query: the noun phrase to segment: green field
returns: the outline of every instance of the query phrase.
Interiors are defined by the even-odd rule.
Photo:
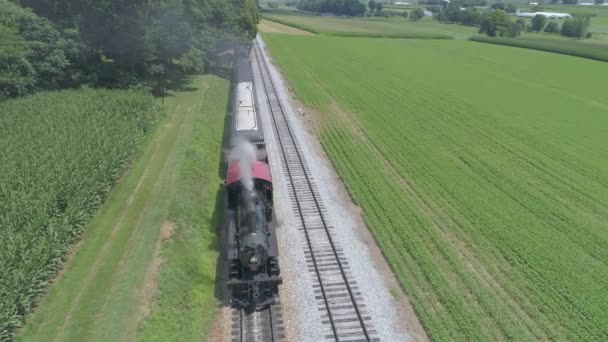
[[[527,37],[525,38],[502,38],[482,36],[473,36],[469,40],[493,44],[527,48],[543,51],[552,52],[592,59],[600,61],[608,62],[608,45],[587,43],[588,44],[581,44],[577,41],[571,40],[558,40],[544,37],[534,38]]]
[[[216,312],[217,302],[214,294],[217,251],[215,240],[215,201],[219,186],[218,170],[229,81],[213,76],[199,76],[188,82],[179,91],[171,92],[165,103],[168,115],[147,138],[141,152],[90,223],[85,227],[82,239],[65,268],[17,337],[18,341],[92,341],[177,340],[181,341],[200,340],[206,335],[210,323]],[[123,116],[129,113],[117,111]]]
[[[265,18],[312,32],[327,35],[355,36],[360,35],[411,38],[429,38],[452,37],[458,39],[466,39],[478,34],[478,28],[456,24],[439,23],[428,16],[417,22],[400,17],[347,18],[289,14],[264,14]],[[517,39],[535,39],[539,38],[555,40],[557,42],[566,42],[567,46],[575,43],[608,45],[608,26],[597,25],[602,20],[607,19],[601,10],[597,10],[597,15],[591,19],[592,24],[589,30],[594,35],[589,39],[572,39],[556,34],[525,32]],[[563,21],[556,20],[561,25]],[[580,49],[587,49],[582,45]]]
[[[158,119],[159,114],[152,97],[144,92],[97,90],[79,90],[42,93],[28,97],[0,103],[0,175],[0,230],[3,234],[0,243],[0,340],[7,339],[21,323],[57,271],[66,252],[79,236],[90,217],[108,193],[138,149],[144,137]]]
[[[347,186],[355,202],[362,207],[365,220],[411,301],[430,338],[447,341],[546,340],[608,340],[608,139],[608,99],[605,86],[606,63],[537,51],[456,40],[446,41],[370,39],[270,34],[264,35],[274,57],[301,101],[308,107],[321,142]]]
[[[383,18],[348,18],[290,15],[265,15],[265,19],[278,20],[283,23],[291,23],[296,25],[301,28],[310,28],[317,32],[329,34],[348,33],[346,34],[360,33],[380,35],[419,35],[423,36],[434,35],[442,35],[451,36],[460,39],[466,39],[477,33],[477,28],[453,24],[445,24],[439,23],[428,17],[416,22],[399,17]]]

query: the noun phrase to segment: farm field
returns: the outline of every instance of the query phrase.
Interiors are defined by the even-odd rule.
[[[0,175],[0,229],[3,237],[0,242],[0,340],[7,340],[19,326],[58,269],[66,252],[78,237],[94,212],[125,169],[147,134],[161,116],[152,97],[144,92],[98,90],[86,89],[44,93],[0,103]]]
[[[389,19],[382,18],[360,19],[352,19],[332,17],[309,16],[295,15],[272,15],[268,14],[265,18],[293,24],[302,28],[309,28],[315,31],[328,34],[345,33],[357,33],[399,35],[405,34],[426,36],[431,35],[441,35],[450,36],[460,39],[465,39],[477,33],[477,28],[453,24],[441,24],[427,17],[417,22],[398,17],[394,17]]]
[[[258,28],[260,32],[271,33],[276,33],[297,34],[310,35],[313,33],[306,31],[297,28],[281,24],[277,22],[269,21],[270,20],[261,19],[260,23],[258,24]]]
[[[218,170],[229,81],[213,76],[199,76],[186,83],[183,90],[171,92],[164,105],[168,114],[148,138],[132,165],[86,228],[81,241],[66,266],[17,337],[17,341],[41,341],[51,340],[70,341],[199,340],[204,336],[216,312],[217,302],[214,294],[217,251],[215,242],[216,198],[219,188]]]
[[[264,34],[269,49],[301,102],[310,109],[305,112],[355,201],[363,210],[364,218],[411,301],[431,340],[451,341],[490,340],[608,340],[608,282],[608,123],[608,99],[602,86],[606,63],[562,55],[465,41],[403,40]]]

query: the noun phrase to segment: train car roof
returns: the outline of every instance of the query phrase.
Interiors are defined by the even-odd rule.
[[[237,74],[236,75],[237,79],[235,80],[238,82],[253,82],[251,65],[248,58],[238,58],[237,61],[236,70]]]
[[[269,165],[261,161],[255,161],[251,163],[252,176],[256,179],[260,179],[272,183],[272,180],[270,172]],[[234,161],[229,164],[228,170],[227,185],[237,182],[241,179],[240,170],[238,161]]]

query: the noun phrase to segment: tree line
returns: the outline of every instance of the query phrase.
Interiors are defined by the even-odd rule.
[[[298,3],[297,8],[303,11],[322,13],[331,13],[336,15],[363,16],[366,12],[367,6],[363,3],[356,0],[303,0]]]
[[[0,0],[0,98],[23,95],[41,89],[53,89],[74,86],[84,83],[114,87],[132,86],[144,82],[155,83],[162,82],[171,74],[177,72],[200,72],[213,61],[216,54],[227,47],[247,41],[256,35],[259,16],[257,9],[252,0],[34,0]]]
[[[489,10],[483,11],[473,7],[467,6],[467,0],[452,0],[445,8],[435,11],[434,16],[435,20],[450,23],[457,23],[468,26],[474,26],[479,27],[479,33],[485,34],[491,37],[517,37],[524,31],[532,31],[537,32],[544,31],[550,33],[559,33],[563,36],[577,38],[589,37],[591,35],[587,31],[590,25],[590,21],[589,17],[583,16],[577,16],[564,20],[561,26],[555,21],[547,23],[547,18],[541,15],[536,15],[529,24],[524,18],[514,19],[511,14],[517,12],[517,7],[511,4],[506,4],[498,2],[492,5]]]

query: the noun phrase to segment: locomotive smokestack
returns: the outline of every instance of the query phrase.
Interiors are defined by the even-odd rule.
[[[256,147],[248,141],[243,139],[238,139],[232,142],[232,148],[229,153],[228,158],[231,161],[237,161],[239,166],[239,172],[242,185],[248,190],[253,190],[254,184],[251,166],[256,159],[257,154]]]

